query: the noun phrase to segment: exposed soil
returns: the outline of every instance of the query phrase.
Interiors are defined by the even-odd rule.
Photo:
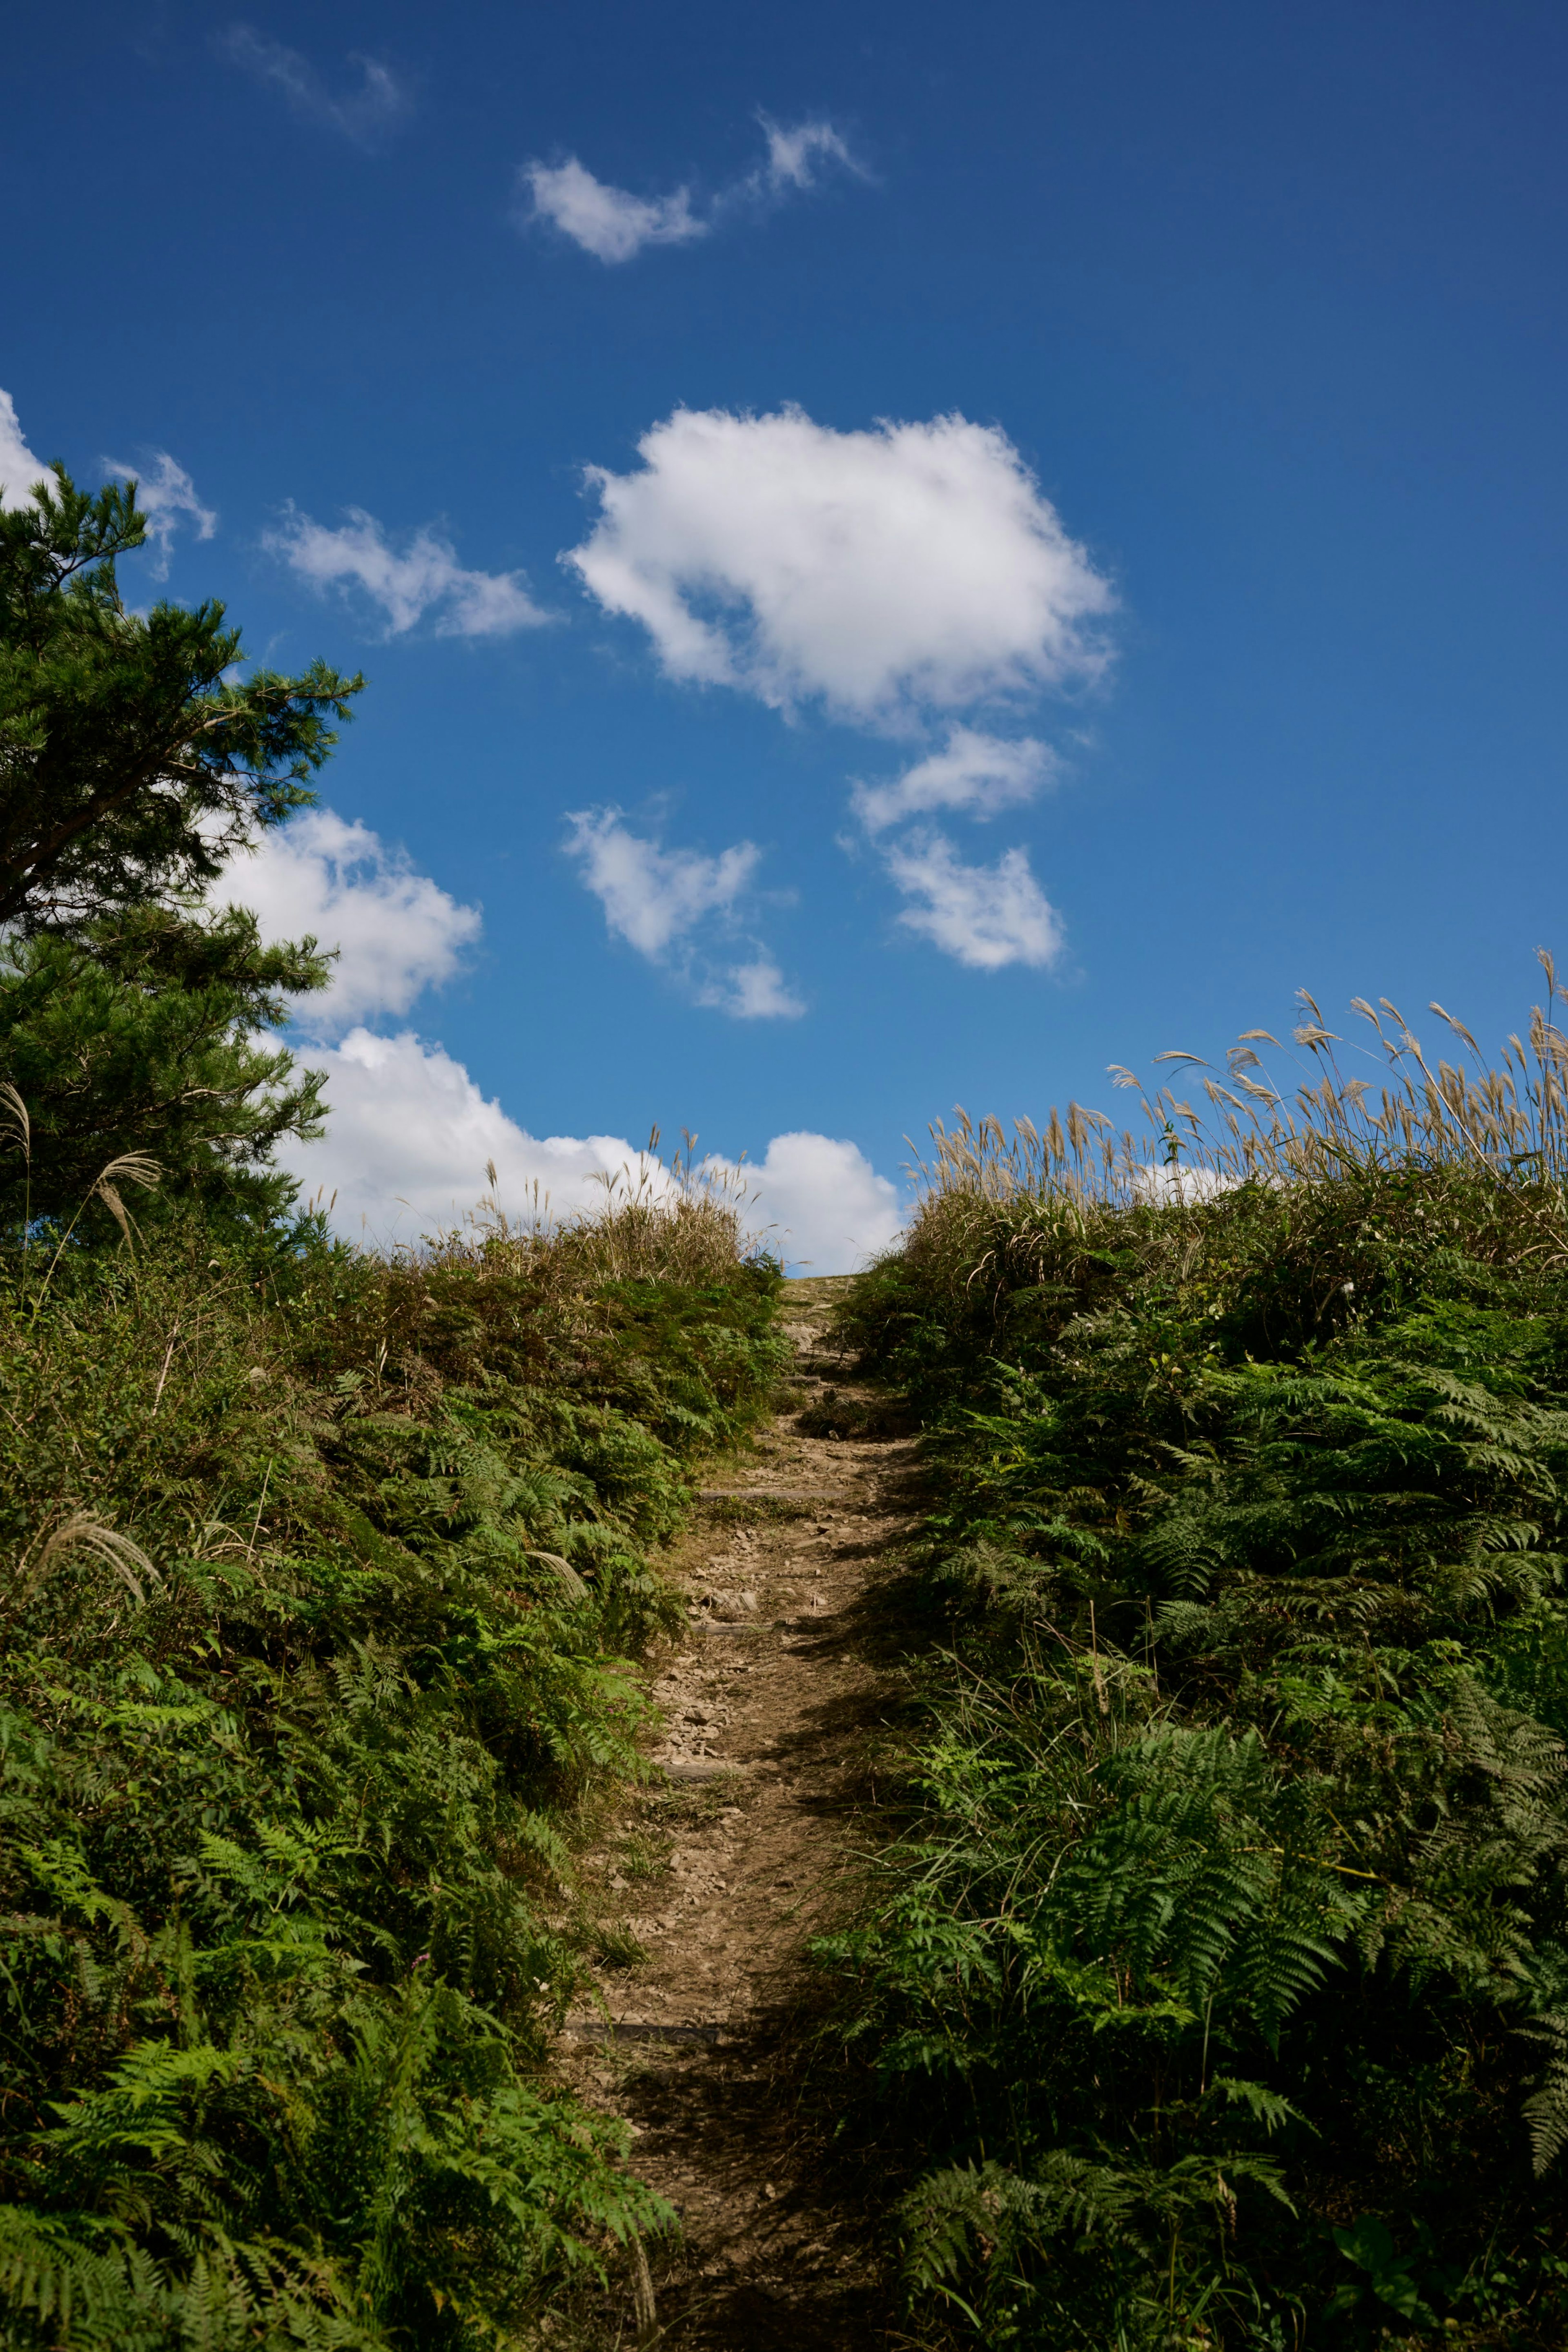
[[[684,2242],[652,2256],[652,2275],[584,2314],[582,2342],[668,2346],[685,2352],[866,2352],[890,2345],[891,2302],[859,2199],[842,2194],[819,2105],[801,2108],[787,2061],[819,1996],[802,1946],[832,1916],[851,1816],[874,1800],[873,1759],[885,1686],[866,1628],[863,1597],[874,1564],[914,1524],[912,1444],[875,1397],[825,1352],[828,1312],[848,1280],[826,1276],[789,1284],[780,1313],[800,1368],[794,1400],[728,1476],[714,1481],[674,1567],[688,1596],[691,1633],[650,1662],[649,1679],[664,1717],[658,1786],[629,1806],[589,1865],[603,1907],[597,1979],[605,2012],[582,2004],[563,2036],[572,2080],[590,2101],[632,2124],[634,2168],[678,2210]]]

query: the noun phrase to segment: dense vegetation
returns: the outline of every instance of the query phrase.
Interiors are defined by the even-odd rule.
[[[908,1594],[929,1627],[905,1832],[873,1863],[860,1924],[822,1948],[845,1982],[839,2025],[859,2082],[860,2128],[906,2181],[899,2236],[924,2326],[990,2347],[1365,2346],[1393,2336],[1542,2347],[1568,2341],[1568,1262],[1563,1040],[1552,1001],[1500,1072],[1431,1066],[1397,1016],[1381,1027],[1385,1092],[1344,1076],[1314,1007],[1297,1034],[1308,1076],[1292,1109],[1246,1042],[1200,1113],[1168,1091],[1145,1099],[1156,1139],[1153,1160],[1079,1110],[1062,1129],[944,1132],[908,1245],[861,1279],[847,1331],[919,1411],[938,1495]]]
[[[227,861],[302,805],[361,681],[251,670],[220,605],[127,607],[115,569],[144,539],[132,487],[83,495],[60,473],[0,525],[0,2334],[23,2352],[516,2345],[559,2283],[671,2219],[628,2171],[616,2129],[549,2084],[547,2039],[582,1970],[570,1846],[596,1790],[635,1768],[641,1700],[624,1662],[670,1608],[653,1558],[681,1513],[688,1462],[760,1411],[777,1366],[771,1266],[745,1262],[726,1205],[678,1182],[564,1232],[514,1234],[499,1220],[392,1262],[332,1245],[272,1158],[327,1108],[275,1034],[330,960],[217,902]],[[925,1624],[905,1831],[873,1860],[860,1922],[828,1944],[857,2127],[904,2186],[898,2225],[919,2330],[998,2347],[1365,2347],[1392,2335],[1543,2352],[1568,2340],[1568,1045],[1549,1002],[1499,1071],[1430,1064],[1394,1014],[1377,1104],[1310,1003],[1296,1042],[1317,1065],[1290,1108],[1249,1037],[1205,1084],[1218,1129],[1168,1089],[1145,1099],[1153,1157],[1077,1108],[1062,1126],[944,1132],[908,1246],[861,1281],[846,1328],[924,1426],[939,1501],[904,1598]]]
[[[677,1522],[692,1452],[736,1434],[764,1402],[775,1368],[770,1268],[739,1264],[723,1208],[693,1197],[667,1207],[625,1202],[597,1226],[536,1240],[492,1233],[398,1264],[311,1242],[263,1263],[192,1223],[136,1250],[67,1253],[48,1282],[37,1247],[0,1268],[0,1517],[5,1568],[0,1695],[0,2332],[16,2347],[472,2346],[510,2341],[562,2273],[669,2218],[625,2170],[618,2132],[543,2082],[540,2057],[583,1966],[570,1890],[571,1825],[596,1783],[633,1769],[643,1700],[621,1661],[671,1606],[648,1556]]]
[[[319,1131],[322,1084],[277,1039],[293,997],[327,979],[316,940],[265,944],[251,914],[222,903],[227,862],[302,806],[360,684],[317,664],[297,679],[251,668],[220,604],[127,606],[115,568],[145,540],[133,484],[83,494],[59,471],[0,517],[0,2339],[22,2352],[515,2345],[558,2283],[672,2219],[626,2171],[619,2131],[549,2085],[542,2061],[591,1933],[572,1895],[571,1843],[597,1789],[635,1769],[643,1703],[624,1661],[672,1608],[653,1556],[682,1512],[691,1456],[735,1436],[765,1402],[775,1367],[771,1266],[745,1262],[727,1203],[679,1177],[611,1196],[599,1220],[519,1234],[496,1215],[405,1258],[382,1261],[335,1246],[273,1160],[279,1140]]]

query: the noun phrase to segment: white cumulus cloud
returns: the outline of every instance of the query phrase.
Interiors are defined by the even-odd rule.
[[[520,216],[523,226],[547,222],[599,260],[610,265],[625,263],[649,246],[685,244],[708,236],[719,220],[741,209],[768,208],[789,194],[807,192],[816,185],[825,165],[862,172],[841,134],[825,120],[810,120],[787,129],[763,116],[758,117],[766,140],[766,159],[755,169],[714,195],[704,210],[695,209],[690,187],[684,185],[664,195],[641,196],[600,180],[574,154],[556,165],[536,158],[522,166],[517,177],[528,202]]]
[[[147,539],[155,551],[153,568],[158,578],[166,576],[176,530],[183,520],[192,524],[199,541],[213,538],[218,516],[200,499],[189,472],[166,451],[154,451],[150,469],[107,457],[103,462],[108,472],[137,480],[139,507],[147,520]]]
[[[1179,1164],[1145,1166],[1135,1171],[1133,1189],[1140,1199],[1160,1206],[1175,1202],[1197,1202],[1236,1188],[1240,1180],[1210,1166]]]
[[[797,1018],[805,1012],[804,1003],[789,986],[779,967],[767,953],[759,953],[750,961],[734,964],[702,982],[698,987],[698,1001],[741,1019]]]
[[[547,1195],[556,1215],[594,1206],[604,1198],[601,1177],[640,1161],[631,1144],[615,1137],[535,1139],[483,1095],[465,1067],[442,1048],[407,1030],[387,1037],[360,1025],[327,1050],[311,1047],[308,1061],[328,1072],[329,1129],[318,1144],[289,1143],[281,1157],[309,1194],[338,1195],[332,1223],[356,1239],[367,1228],[371,1240],[412,1240],[457,1223],[487,1192],[486,1162],[497,1167],[496,1200],[513,1217],[530,1217]]]
[[[289,1143],[281,1156],[309,1198],[331,1203],[332,1223],[346,1237],[379,1243],[412,1241],[458,1223],[490,1189],[486,1163],[496,1167],[495,1202],[514,1220],[527,1220],[546,1209],[558,1217],[601,1205],[606,1184],[628,1171],[664,1190],[668,1176],[622,1137],[534,1137],[482,1093],[465,1068],[441,1047],[408,1032],[384,1037],[360,1026],[329,1049],[311,1048],[310,1062],[326,1069],[330,1112],[327,1135],[315,1144]],[[743,1223],[795,1267],[820,1273],[850,1271],[891,1244],[902,1223],[897,1192],[853,1143],[806,1131],[775,1137],[759,1161],[737,1163],[713,1154],[704,1167],[744,1199]]]
[[[349,62],[359,69],[359,85],[339,97],[332,94],[316,68],[301,53],[262,35],[248,24],[235,23],[217,37],[218,53],[264,85],[277,89],[298,118],[335,131],[363,148],[373,148],[410,113],[413,104],[407,89],[384,62],[363,55],[351,53]]]
[[[985,819],[1001,808],[1030,800],[1054,774],[1059,763],[1048,746],[1031,738],[1006,740],[959,725],[950,729],[946,745],[888,782],[854,782],[852,798],[853,810],[868,832],[874,835],[914,816],[946,808]]]
[[[1058,960],[1064,943],[1059,918],[1038,887],[1023,847],[1009,848],[992,866],[964,864],[949,840],[938,832],[916,832],[885,852],[886,869],[898,889],[913,902],[897,919],[967,967],[992,971],[1017,963],[1045,968]]]
[[[31,503],[34,486],[47,476],[47,467],[35,457],[26,443],[12,395],[0,389],[0,506],[13,510]]]
[[[614,1134],[536,1137],[513,1119],[443,1046],[405,1027],[383,1034],[371,1024],[404,1015],[423,991],[452,977],[482,929],[478,908],[463,906],[367,827],[319,809],[268,835],[259,850],[234,860],[212,895],[253,908],[268,940],[314,934],[342,951],[330,991],[297,1006],[304,1059],[327,1073],[328,1130],[317,1143],[286,1142],[279,1160],[331,1213],[335,1228],[351,1239],[410,1242],[458,1223],[490,1189],[486,1163],[497,1170],[494,1202],[515,1220],[592,1210],[604,1202],[604,1180],[629,1174],[666,1192],[673,1181],[661,1165]],[[792,1260],[810,1259],[818,1271],[841,1271],[885,1245],[900,1222],[896,1192],[852,1143],[801,1132],[775,1138],[758,1163],[710,1157],[705,1171],[746,1202],[745,1224]],[[778,970],[762,956],[732,969],[725,983],[754,1015],[792,1009]]]
[[[139,503],[147,520],[147,538],[156,551],[154,568],[161,578],[167,572],[169,552],[177,524],[182,518],[193,525],[199,540],[212,537],[218,517],[200,500],[189,473],[166,451],[154,452],[150,470],[107,458],[103,463],[110,473],[139,478]],[[0,389],[0,506],[13,509],[30,503],[34,486],[48,475],[48,467],[35,457],[25,440],[12,395]]]
[[[214,894],[252,908],[269,941],[314,935],[323,948],[340,951],[328,989],[298,1001],[296,1020],[311,1036],[328,1037],[370,1017],[405,1014],[423,991],[453,979],[483,929],[480,909],[458,902],[369,828],[324,810],[310,811],[264,835],[258,846],[234,858]]]
[[[736,1163],[713,1156],[706,1164],[710,1171],[744,1179],[751,1197],[743,1222],[794,1270],[821,1274],[852,1271],[893,1244],[905,1220],[896,1187],[875,1170],[855,1143],[809,1131],[793,1131],[774,1137],[760,1161]]]
[[[549,616],[534,603],[519,572],[491,573],[463,568],[451,543],[427,525],[414,533],[402,554],[393,550],[380,521],[361,509],[350,508],[346,524],[332,530],[290,509],[284,526],[267,534],[264,543],[316,588],[359,586],[383,612],[388,635],[403,635],[432,612],[439,635],[491,638],[548,623]]]
[[[1098,624],[1113,607],[1113,594],[1001,430],[952,415],[839,433],[793,406],[765,415],[680,409],[642,436],[640,471],[588,470],[601,515],[588,539],[563,557],[604,609],[641,623],[672,677],[740,688],[781,709],[817,698],[836,717],[901,730],[922,713],[1099,677],[1108,658]]]

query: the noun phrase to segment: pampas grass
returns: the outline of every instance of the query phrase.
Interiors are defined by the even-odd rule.
[[[725,1279],[740,1264],[765,1259],[766,1247],[744,1231],[748,1186],[744,1173],[695,1161],[694,1137],[668,1161],[660,1156],[657,1129],[638,1161],[600,1177],[601,1198],[588,1207],[558,1217],[547,1195],[536,1185],[530,1215],[512,1217],[499,1204],[495,1163],[486,1164],[487,1191],[463,1223],[427,1238],[409,1255],[433,1266],[527,1277],[544,1290],[570,1293],[608,1282],[653,1282],[699,1286]]]

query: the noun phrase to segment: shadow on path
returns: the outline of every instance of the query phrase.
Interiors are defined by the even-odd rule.
[[[797,2102],[798,2053],[823,1995],[801,1947],[832,1917],[849,1818],[865,1800],[865,1759],[886,1716],[891,1683],[868,1588],[915,1521],[914,1441],[905,1435],[815,1436],[823,1421],[872,1430],[895,1425],[826,1346],[826,1319],[847,1281],[821,1278],[788,1285],[780,1316],[798,1354],[791,1403],[725,1480],[715,1479],[675,1566],[688,1594],[689,1633],[647,1670],[664,1723],[658,1785],[614,1827],[588,1868],[604,1906],[599,2007],[580,2006],[563,2037],[563,2064],[582,2095],[633,2128],[633,2168],[677,2209],[684,2235],[679,2248],[650,2250],[652,2276],[637,2297],[629,2284],[561,2328],[562,2341],[707,2352],[885,2352],[902,2337],[862,2197],[836,2176],[819,2092],[810,2115]]]

